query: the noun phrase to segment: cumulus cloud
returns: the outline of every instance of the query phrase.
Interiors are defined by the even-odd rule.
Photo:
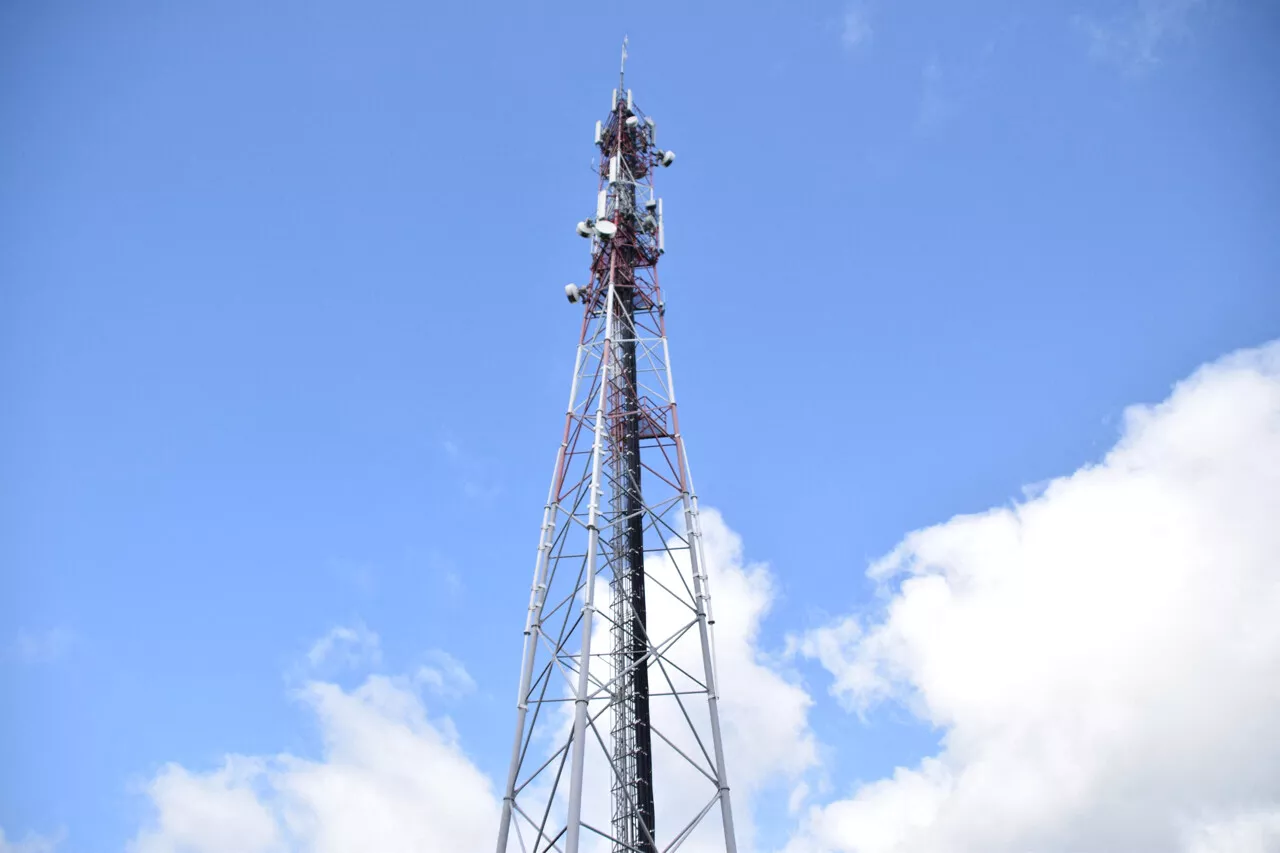
[[[801,647],[833,675],[832,691],[852,710],[898,701],[945,734],[939,754],[808,812],[789,852],[833,851],[872,853],[1124,850],[1208,852],[1280,851],[1280,481],[1280,341],[1201,368],[1160,404],[1129,408],[1120,440],[1101,462],[1051,482],[1023,502],[914,532],[869,571],[885,588],[887,606],[869,625],[851,616],[805,636]]]
[[[921,94],[916,114],[915,127],[917,131],[928,132],[936,129],[955,118],[961,112],[961,101],[955,90],[955,83],[944,70],[941,62],[935,55],[923,66],[921,74]]]
[[[137,853],[167,853],[171,851],[224,851],[239,850],[245,853],[264,853],[283,849],[283,834],[272,808],[259,798],[261,784],[266,775],[267,761],[231,755],[220,769],[206,774],[194,774],[178,765],[169,765],[148,785],[148,792],[157,811],[156,826],[141,833],[130,848]]]
[[[426,654],[426,662],[417,669],[414,675],[415,681],[428,689],[445,696],[458,697],[466,695],[474,691],[476,687],[474,680],[460,661],[442,650],[432,650]]]
[[[1088,40],[1091,54],[1097,60],[1112,63],[1130,72],[1141,72],[1149,70],[1159,64],[1162,50],[1168,43],[1185,38],[1190,32],[1189,19],[1198,8],[1206,5],[1206,0],[1140,0],[1133,7],[1116,17],[1104,19],[1082,14],[1076,16],[1072,21]]]
[[[776,593],[773,578],[766,563],[745,561],[742,538],[726,524],[718,510],[704,509],[701,514],[704,544],[716,617],[716,647],[730,779],[747,806],[763,786],[779,780],[794,780],[817,763],[817,744],[807,719],[812,700],[803,687],[783,677],[763,659],[759,641],[760,626],[771,609]]]
[[[307,661],[312,669],[319,668],[327,664],[354,667],[379,664],[381,657],[381,648],[380,639],[376,633],[361,625],[351,627],[343,626],[335,627],[313,644],[307,654]]]
[[[853,2],[846,7],[841,23],[841,41],[845,48],[851,50],[856,49],[866,44],[871,40],[873,33],[870,11],[867,5],[862,2]]]
[[[704,508],[701,513],[704,549],[715,618],[715,647],[727,767],[735,809],[736,835],[743,850],[755,850],[754,806],[766,791],[785,800],[789,791],[776,792],[770,788],[802,785],[803,775],[818,763],[818,748],[807,717],[813,700],[801,686],[783,677],[762,657],[758,632],[775,599],[774,582],[767,564],[745,560],[742,537],[730,528],[717,510]],[[659,792],[668,802],[667,814],[679,814],[674,804],[683,802],[685,812],[707,786],[686,770],[683,778],[675,772],[680,763],[668,753],[669,768],[657,767],[654,774],[667,769],[668,790]],[[676,629],[685,616],[671,598],[654,593],[649,615],[652,635],[659,638]],[[646,561],[646,574],[675,589],[685,552],[677,552],[676,561],[660,555]],[[718,819],[712,819],[680,849],[692,852],[724,850]],[[673,649],[673,657],[689,672],[701,672],[700,646],[692,633],[687,642]],[[678,708],[669,703],[654,705],[655,723],[668,733],[679,732]],[[710,743],[709,731],[698,725],[705,742]],[[692,752],[693,742],[681,744]]]
[[[819,752],[808,722],[810,695],[771,666],[760,650],[759,629],[775,598],[768,567],[745,560],[741,538],[712,510],[703,511],[703,525],[716,614],[726,745],[742,850],[754,850],[752,806],[772,797],[800,816],[788,853],[942,853],[980,849],[994,853],[1064,853],[1091,850],[1274,853],[1280,845],[1280,523],[1280,347],[1279,342],[1210,364],[1177,386],[1165,402],[1127,410],[1120,442],[1098,463],[1028,490],[1021,502],[914,532],[869,571],[883,587],[883,609],[872,619],[849,616],[802,636],[798,648],[830,672],[832,694],[852,712],[898,702],[944,734],[939,753],[829,802],[805,807]],[[458,697],[473,688],[464,666],[442,652],[402,680],[375,675],[354,691],[313,681],[300,694],[320,722],[325,744],[321,758],[231,756],[211,772],[166,766],[147,785],[155,816],[134,838],[131,853],[247,853],[488,849],[498,814],[495,787],[466,756],[447,717],[431,717],[415,688]],[[378,645],[365,630],[339,629],[318,644],[318,662]],[[673,782],[659,789],[659,819],[688,804],[693,783],[660,763]],[[685,617],[655,593],[649,614],[655,637]],[[590,766],[589,805],[607,810],[607,777],[599,760]],[[652,578],[674,586],[678,563],[657,555],[646,564]],[[53,844],[41,839],[4,843],[0,853],[49,853]],[[681,849],[697,853],[716,849],[717,820]],[[658,705],[655,725],[674,733],[676,709]],[[672,654],[693,673],[698,662]]]
[[[1280,807],[1269,810],[1243,813],[1222,821],[1207,821],[1195,827],[1187,836],[1186,853],[1273,853],[1280,848]]]
[[[11,648],[12,657],[22,664],[44,664],[53,663],[65,658],[70,651],[76,637],[68,628],[56,627],[43,631],[20,631]]]
[[[473,691],[476,685],[461,661],[437,649],[404,679],[373,676],[353,692],[323,681],[312,681],[299,693],[305,705],[318,716],[324,742],[324,754],[316,761],[290,755],[229,757],[216,769],[202,771],[166,765],[145,787],[155,814],[132,841],[129,853],[325,853],[366,849],[380,853],[485,850],[496,841],[499,787],[479,771],[461,747],[448,718],[432,718],[417,691],[457,699]],[[759,629],[775,598],[769,567],[745,560],[742,541],[714,509],[702,512],[705,551],[717,615],[717,646],[724,730],[741,850],[752,850],[752,802],[776,785],[782,799],[817,762],[817,746],[808,724],[809,694],[773,669],[759,647]],[[658,789],[660,831],[670,838],[678,829],[675,816],[694,811],[715,790],[670,751],[655,757],[655,773],[666,783]],[[378,636],[363,627],[333,629],[310,649],[307,660],[314,668],[333,662],[367,664],[377,660]],[[586,811],[599,813],[594,823],[608,826],[609,799],[608,768],[598,747],[588,753]],[[655,588],[650,597],[649,624],[655,637],[674,630],[685,617],[676,601]],[[679,735],[684,716],[672,700],[654,700],[654,726],[694,755],[697,745]],[[688,566],[657,555],[646,563],[652,579],[674,589]],[[680,850],[701,853],[716,849],[720,821],[714,813]],[[671,652],[672,659],[690,672],[702,671],[696,632]],[[689,708],[706,743],[705,702]],[[556,737],[566,736],[571,705],[565,704]],[[601,619],[595,641],[607,648],[611,637]],[[608,601],[608,584],[603,582],[597,600]],[[607,742],[610,727],[600,724]],[[499,732],[504,746],[510,731]]]
[[[0,827],[0,853],[55,853],[62,840],[62,836],[47,837],[29,833],[22,841],[7,840],[4,829]]]
[[[715,645],[726,762],[733,802],[736,835],[741,851],[755,850],[754,805],[765,795],[785,800],[794,789],[802,788],[804,774],[818,764],[818,747],[807,718],[812,699],[802,687],[779,674],[760,649],[759,632],[776,594],[768,565],[746,561],[742,540],[713,508],[701,510],[704,553],[716,620]],[[685,696],[683,709],[673,696],[655,695],[700,688],[685,674],[702,675],[701,645],[695,630],[665,648],[664,658],[675,666],[650,667],[652,727],[662,735],[654,740],[653,767],[659,845],[669,844],[717,792],[711,781],[667,745],[667,741],[711,770],[702,748],[712,749],[705,694]],[[690,607],[666,590],[683,591],[691,572],[686,550],[646,558],[648,627],[651,641],[660,646],[690,622]],[[590,734],[584,773],[583,822],[608,828],[611,814],[611,775],[604,748]],[[724,853],[723,835],[718,807],[700,822],[678,848],[684,853]],[[572,705],[564,702],[555,735],[546,739],[547,752],[565,742],[571,729]],[[592,649],[609,648],[612,640],[607,619],[594,622]],[[613,718],[602,702],[588,713],[602,713],[597,726],[608,747]],[[584,851],[599,853],[611,849],[607,841],[591,835],[583,839]],[[612,593],[606,580],[597,582],[596,601],[608,609]]]
[[[323,760],[309,760],[285,754],[269,757],[229,756],[219,769],[195,773],[175,764],[165,767],[146,787],[156,815],[129,845],[131,853],[329,853],[359,850],[399,853],[480,850],[492,844],[498,809],[490,782],[465,755],[447,718],[431,719],[418,696],[405,683],[382,676],[372,676],[351,693],[333,684],[315,682],[303,689],[302,698],[319,719],[324,739]]]

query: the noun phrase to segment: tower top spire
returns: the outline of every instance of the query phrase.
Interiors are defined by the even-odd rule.
[[[628,43],[628,37],[624,34],[621,53],[620,78],[619,92],[625,91],[625,65],[628,55],[627,51]]]

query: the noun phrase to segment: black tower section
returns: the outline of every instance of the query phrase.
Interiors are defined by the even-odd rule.
[[[636,288],[636,269],[653,265],[640,248],[637,231],[642,216],[637,210],[634,184],[627,180],[647,174],[652,156],[645,130],[628,128],[625,122],[633,113],[621,97],[601,147],[605,158],[621,154],[613,195],[618,232],[610,242],[616,296],[614,329],[617,357],[611,404],[613,440],[616,448],[614,478],[614,594],[620,598],[614,613],[628,623],[615,628],[615,662],[628,671],[617,686],[619,700],[615,712],[615,764],[630,777],[615,798],[615,831],[626,825],[626,835],[617,839],[647,853],[657,853],[653,783],[653,758],[650,709],[644,530],[645,510],[641,485],[642,475],[641,444],[644,423],[638,391],[636,313],[652,309]]]
[[[622,389],[622,413],[619,438],[626,470],[624,475],[625,493],[621,502],[625,515],[618,528],[619,547],[615,550],[622,564],[619,568],[626,577],[625,587],[630,599],[630,660],[634,665],[624,687],[624,694],[631,706],[631,722],[634,731],[635,805],[639,825],[644,827],[635,843],[647,853],[655,853],[653,778],[650,718],[649,674],[646,662],[648,644],[644,557],[643,503],[641,489],[640,431],[641,421],[637,392],[636,342],[633,336],[618,342]],[[634,329],[634,309],[633,288],[619,288],[619,329]]]

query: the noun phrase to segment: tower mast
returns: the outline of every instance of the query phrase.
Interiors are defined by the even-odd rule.
[[[644,514],[640,436],[641,424],[636,334],[620,336],[612,405],[619,454],[615,456],[614,498],[617,565],[614,570],[613,597],[614,672],[621,673],[615,694],[613,762],[621,772],[615,782],[613,825],[615,838],[630,838],[642,853],[658,853],[653,841],[655,835],[649,669],[644,664],[648,649],[644,551]],[[636,210],[636,183],[617,179],[614,197],[618,232],[610,241],[616,260],[614,285],[620,297],[615,302],[618,329],[636,329],[636,302],[643,304],[643,295],[637,292],[636,270],[656,266],[657,257],[644,254],[637,230],[642,221]],[[618,163],[617,171],[631,177],[645,174],[652,165],[645,134],[631,134],[624,131],[634,113],[629,92],[625,103],[619,97],[610,125],[624,130],[611,134],[612,148],[610,159]],[[627,40],[623,39],[620,85],[624,80]]]
[[[676,158],[656,145],[656,123],[640,111],[624,86],[628,43],[624,38],[619,82],[607,119],[595,125],[600,177],[595,214],[577,225],[579,235],[591,241],[590,282],[565,287],[570,303],[582,303],[583,317],[565,425],[546,504],[525,629],[516,726],[497,847],[498,853],[572,853],[607,849],[615,853],[674,851],[691,838],[718,838],[727,853],[737,853],[719,716],[709,591],[697,506],[678,418],[657,264],[665,249],[662,203],[654,194],[653,173]],[[719,804],[719,831],[706,817]],[[608,635],[610,650],[593,651]]]

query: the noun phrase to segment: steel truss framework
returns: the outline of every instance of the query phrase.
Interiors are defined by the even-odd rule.
[[[699,846],[737,853],[720,727],[709,590],[697,503],[680,430],[657,266],[662,251],[661,208],[653,193],[652,174],[665,155],[655,145],[655,126],[633,105],[630,92],[618,89],[610,116],[598,129],[600,192],[595,219],[587,221],[592,241],[591,280],[581,293],[584,311],[562,439],[544,512],[525,629],[516,728],[497,847],[498,853],[574,853],[603,850],[613,853],[673,853],[695,837]],[[707,818],[719,806],[720,822]]]

